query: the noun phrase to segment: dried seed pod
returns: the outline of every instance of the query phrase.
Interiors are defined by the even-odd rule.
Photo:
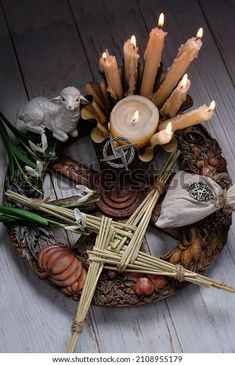
[[[211,157],[211,159],[210,157],[208,161],[210,165],[214,167],[218,166],[219,162],[219,159],[217,158]]]
[[[201,170],[205,165],[205,161],[204,160],[200,160],[196,162],[196,164],[199,170]]]
[[[83,266],[82,262],[66,249],[59,245],[53,245],[40,250],[38,256],[38,267],[46,273],[49,280],[52,284],[59,287],[66,295],[70,296],[80,293],[84,285],[86,277],[86,271]]]
[[[108,278],[111,280],[115,279],[117,277],[117,273],[118,272],[114,271],[109,270],[107,273]]]
[[[177,245],[178,248],[182,251],[186,250],[187,249],[189,248],[187,247],[191,245],[191,243],[186,240],[181,240],[183,241],[180,241]]]
[[[152,281],[154,285],[155,291],[164,289],[165,287],[168,283],[168,278],[166,276],[160,275],[150,275],[149,277]]]
[[[192,262],[193,254],[190,246],[188,249],[183,251],[181,255],[181,262],[184,267],[187,268],[189,267],[191,262]]]
[[[196,155],[201,153],[201,151],[200,147],[194,146],[191,148],[191,152],[194,154],[196,154]]]
[[[213,173],[214,167],[209,165],[210,166],[205,166],[200,169],[200,175],[205,176],[211,176]]]
[[[189,268],[192,261],[195,263],[199,263],[202,252],[202,247],[206,245],[207,232],[205,232],[196,227],[192,227],[187,231],[185,231],[182,238],[178,241],[177,246],[163,257],[166,260],[173,264],[181,263],[185,268]]]
[[[153,283],[149,278],[145,277],[142,277],[138,278],[135,284],[134,289],[135,292],[137,296],[150,296],[154,291],[154,287]]]
[[[173,264],[176,264],[180,262],[181,256],[182,251],[180,249],[176,248],[175,248],[172,253],[169,259],[169,262]]]
[[[194,261],[197,262],[199,261],[201,254],[202,251],[201,244],[199,241],[197,241],[193,243],[191,249]]]

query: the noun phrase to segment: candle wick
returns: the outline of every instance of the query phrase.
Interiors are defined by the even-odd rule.
[[[132,119],[132,124],[136,124],[138,122],[139,118],[139,112],[137,109]]]
[[[138,118],[133,118],[132,120],[132,124],[136,124],[138,122]]]

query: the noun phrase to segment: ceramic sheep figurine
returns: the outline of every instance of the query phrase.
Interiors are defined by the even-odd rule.
[[[60,141],[64,142],[68,139],[68,135],[75,137],[77,137],[78,133],[77,129],[76,129],[80,114],[80,103],[86,104],[89,102],[80,93],[80,91],[75,87],[71,86],[63,89],[61,92],[60,96],[50,100],[48,98],[39,96],[32,99],[26,104],[22,111],[18,114],[18,118],[24,121],[28,130],[41,134],[44,132],[44,128],[47,128],[53,132],[53,137]]]

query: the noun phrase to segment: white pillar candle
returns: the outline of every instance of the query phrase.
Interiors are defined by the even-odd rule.
[[[194,59],[198,57],[199,50],[202,46],[202,42],[201,40],[203,33],[202,27],[198,32],[196,37],[193,37],[187,40],[185,44],[184,44],[179,48],[177,56],[168,70],[163,81],[158,90],[153,96],[152,100],[159,108],[163,105],[165,101],[169,96],[172,91],[175,87],[180,79],[186,71]]]
[[[163,117],[171,117],[171,118],[176,116],[183,103],[185,102],[187,95],[187,93],[190,87],[191,83],[187,76],[187,74],[185,74],[181,81],[180,81],[175,89],[171,95],[166,101],[160,111],[160,115]]]
[[[170,121],[172,124],[172,129],[174,133],[177,130],[184,129],[191,126],[202,123],[204,121],[206,121],[212,118],[214,114],[215,105],[215,101],[212,101],[210,105],[209,106],[205,105],[203,105],[196,109],[192,111],[185,113],[179,115],[173,118],[167,120],[159,124],[158,130],[164,130]]]
[[[136,45],[136,38],[133,34],[133,36],[125,42],[123,47],[124,61],[124,72],[125,84],[127,88],[127,94],[130,95],[134,94],[136,87],[137,78],[138,74],[138,63],[139,57],[138,48]]]
[[[173,136],[172,128],[172,124],[173,123],[169,122],[166,127],[166,128],[160,131],[153,135],[150,141],[150,143],[152,146],[159,145],[163,145],[168,144],[171,140]]]
[[[104,72],[108,86],[108,90],[113,98],[117,100],[120,100],[123,96],[123,92],[120,75],[116,59],[116,57],[109,54],[108,50],[106,50],[102,55],[99,62],[100,72]]]
[[[160,64],[162,51],[163,51],[165,38],[167,34],[162,29],[164,22],[164,17],[163,12],[159,18],[158,27],[155,28],[150,32],[149,39],[145,52],[144,57],[145,62],[140,92],[141,95],[149,98],[152,96],[153,90],[154,85],[158,69]]]
[[[142,96],[136,95],[132,95],[134,96],[129,96],[123,99],[116,104],[111,113],[110,120],[110,130],[113,137],[124,137],[130,142],[136,145],[137,148],[141,148],[145,146],[149,143],[150,139],[157,129],[159,118],[159,113],[157,108],[151,101],[146,98]]]

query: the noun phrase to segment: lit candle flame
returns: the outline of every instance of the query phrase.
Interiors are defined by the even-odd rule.
[[[167,125],[166,129],[165,130],[166,133],[168,134],[172,134],[172,124],[170,121]]]
[[[136,39],[135,35],[132,35],[131,39],[131,43],[134,48],[136,47]]]
[[[186,86],[188,78],[188,76],[189,75],[185,74],[182,79],[180,83],[180,87],[183,88]]]
[[[102,55],[103,60],[105,61],[107,57],[107,53],[105,51]]]
[[[215,100],[211,101],[211,102],[209,106],[209,111],[213,111],[214,110],[216,105]]]
[[[162,12],[159,17],[158,23],[158,27],[161,28],[163,27],[164,23],[164,15]]]
[[[140,111],[136,110],[133,117],[132,122],[133,124],[134,122],[134,124],[138,122],[139,118],[139,112]]]
[[[203,28],[201,27],[198,31],[196,37],[197,39],[201,39],[203,35]]]

